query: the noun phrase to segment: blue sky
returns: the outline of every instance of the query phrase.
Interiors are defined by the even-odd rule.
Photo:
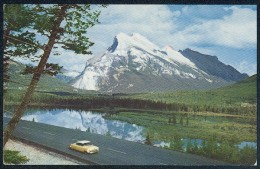
[[[60,51],[63,53],[60,57],[53,56],[49,59],[53,62],[58,62],[66,68],[82,71],[88,58],[93,57],[105,51],[112,43],[115,35],[121,32],[129,34],[138,33],[144,36],[157,45],[162,48],[167,45],[171,45],[176,50],[182,50],[189,48],[205,54],[215,55],[221,61],[234,67],[241,72],[251,75],[256,73],[256,17],[256,5],[166,5],[109,5],[107,8],[103,9],[100,18],[100,24],[96,25],[89,30],[87,35],[95,44],[92,48],[93,56],[76,55],[68,51]],[[70,55],[74,57],[67,57]]]

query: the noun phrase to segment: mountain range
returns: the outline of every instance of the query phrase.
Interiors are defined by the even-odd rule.
[[[81,73],[70,81],[71,85],[76,88],[88,90],[94,90],[102,92],[121,93],[151,92],[158,91],[186,90],[197,89],[206,89],[217,88],[223,86],[245,79],[249,75],[241,73],[231,66],[223,63],[215,56],[206,55],[189,49],[177,51],[170,46],[166,46],[161,48],[154,44],[146,38],[139,34],[135,33],[129,35],[122,33],[116,35],[112,44],[103,54],[94,57],[87,61],[85,68]]]
[[[67,83],[68,83],[80,74],[80,72],[73,70],[69,70],[62,68],[61,71],[61,73],[58,73],[56,76],[57,78]]]

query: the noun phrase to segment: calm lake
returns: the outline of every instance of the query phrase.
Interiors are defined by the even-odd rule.
[[[62,109],[30,109],[25,112],[21,120],[33,121],[37,122],[66,128],[75,129],[92,133],[104,135],[109,135],[109,136],[130,141],[144,143],[146,139],[146,132],[145,127],[136,125],[137,124],[131,124],[123,121],[107,119],[106,116],[108,114],[99,112],[87,111],[74,110]],[[154,146],[161,147],[169,147],[171,143],[161,140],[153,142]],[[200,139],[196,139],[182,138],[185,147],[189,141],[194,142],[196,141],[199,145],[204,141]],[[242,148],[248,145],[256,148],[256,142],[241,142],[237,147]],[[4,117],[10,117],[13,115],[9,112],[4,112]]]

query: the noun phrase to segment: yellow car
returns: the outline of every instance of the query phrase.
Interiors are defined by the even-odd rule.
[[[90,143],[91,142],[87,140],[83,140],[81,141],[77,141],[77,142],[70,145],[70,149],[78,151],[85,153],[91,153],[89,154],[97,153],[99,151],[99,147],[95,146]]]

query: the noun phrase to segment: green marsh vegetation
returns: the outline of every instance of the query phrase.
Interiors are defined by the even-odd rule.
[[[256,127],[255,118],[236,116],[220,116],[218,113],[215,117],[213,112],[213,114],[196,115],[190,112],[174,112],[165,114],[152,112],[121,112],[115,115],[106,118],[123,121],[143,126],[145,127],[147,133],[146,143],[157,142],[163,141],[170,143],[170,147],[163,147],[169,149],[201,155],[215,159],[226,161],[232,163],[250,165],[254,164],[256,159],[256,148],[248,146],[243,147],[242,149],[238,147],[238,144],[244,141],[252,142],[256,142]],[[194,142],[189,141],[186,145],[183,139],[195,140]],[[203,140],[202,144],[200,146],[196,140]]]

